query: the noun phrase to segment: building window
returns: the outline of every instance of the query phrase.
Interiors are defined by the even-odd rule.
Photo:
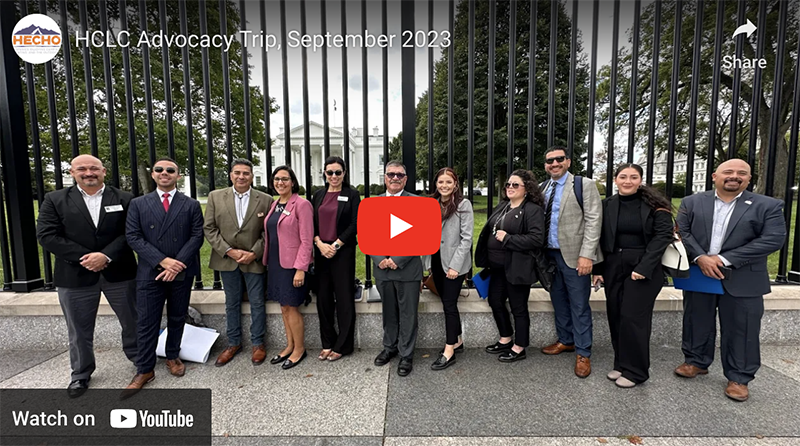
[[[261,186],[262,184],[262,177],[260,176],[256,176],[256,186]]]
[[[271,165],[274,167],[272,168],[276,167],[275,160],[275,156],[273,155],[271,155]]]
[[[385,162],[384,157],[383,155],[379,155],[379,165],[384,165]]]

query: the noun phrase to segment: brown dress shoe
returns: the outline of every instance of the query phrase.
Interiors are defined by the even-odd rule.
[[[703,375],[708,374],[708,369],[702,369],[693,365],[687,363],[683,363],[675,369],[674,373],[679,376],[687,378],[693,378],[699,375]]]
[[[152,372],[142,374],[137,373],[133,378],[129,385],[126,388],[126,390],[137,390],[141,389],[146,384],[154,380],[155,375],[153,370]]]
[[[253,346],[252,352],[252,356],[251,360],[254,365],[260,365],[264,362],[266,357],[266,353],[264,345]]]
[[[215,365],[216,367],[220,367],[225,365],[232,360],[235,355],[242,349],[241,345],[236,346],[229,346],[220,354],[216,360]]]
[[[591,363],[590,358],[585,357],[578,354],[576,358],[576,363],[574,371],[576,375],[581,378],[585,378],[589,376],[591,372]]]
[[[747,400],[749,396],[749,392],[748,388],[746,384],[740,384],[733,381],[729,381],[725,390],[725,395],[730,398],[734,400],[742,402]]]
[[[184,376],[185,372],[185,366],[179,358],[174,359],[167,359],[166,364],[171,374],[179,377]]]
[[[542,353],[549,355],[557,355],[564,352],[572,352],[576,349],[574,345],[565,345],[560,342],[556,342],[553,344],[545,347],[541,349]]]

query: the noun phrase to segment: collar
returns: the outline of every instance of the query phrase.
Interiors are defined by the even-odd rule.
[[[174,198],[175,194],[176,194],[177,190],[176,188],[171,190],[172,191],[164,191],[159,188],[157,188],[158,195],[161,199],[165,193],[170,195],[170,198]]]
[[[563,187],[566,182],[569,175],[569,173],[567,173],[557,180],[554,180],[554,182]]]
[[[741,197],[744,192],[744,190],[738,194],[732,201],[731,199],[731,203],[735,202]],[[715,201],[718,199],[721,201],[723,201],[719,196],[716,190],[714,191]]]
[[[102,193],[103,195],[105,189],[105,185],[102,186],[99,191],[92,195],[89,194],[78,185],[77,187],[83,197],[93,197],[102,196]]]
[[[393,196],[397,197],[398,196],[402,196],[403,192],[403,190],[400,191],[400,192],[396,194],[392,194],[387,191],[386,194],[386,196]]]
[[[237,192],[235,188],[231,187],[232,193],[233,191],[234,196],[242,198],[246,196],[247,197],[249,198],[252,188],[248,188],[248,189],[245,193],[241,194],[238,191]]]

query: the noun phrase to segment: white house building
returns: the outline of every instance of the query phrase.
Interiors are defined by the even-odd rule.
[[[687,178],[687,188],[691,183],[692,192],[700,192],[705,191],[706,169],[706,160],[696,158],[694,162],[694,169],[693,178]],[[655,158],[653,165],[653,183],[666,182],[667,164],[667,153],[663,152]],[[680,174],[686,174],[687,170],[687,158],[680,154],[681,158],[676,156],[673,163],[674,166],[673,173],[676,178]],[[647,159],[645,154],[639,158],[637,162],[644,170],[645,179],[647,175]]]

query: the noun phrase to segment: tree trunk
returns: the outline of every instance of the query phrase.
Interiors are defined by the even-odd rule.
[[[775,170],[773,179],[773,192],[772,196],[780,199],[784,199],[788,170],[788,150],[786,140],[786,132],[781,130],[779,126],[777,130],[779,133],[777,140]],[[763,125],[759,125],[761,131],[759,160],[758,179],[758,183],[754,189],[756,193],[764,194],[766,190],[767,180],[767,167],[769,155],[769,120]],[[759,121],[763,122],[763,114]]]
[[[152,187],[153,183],[149,174],[150,171],[148,166],[142,161],[138,161],[138,173],[140,188],[143,194],[146,194],[153,191]]]

